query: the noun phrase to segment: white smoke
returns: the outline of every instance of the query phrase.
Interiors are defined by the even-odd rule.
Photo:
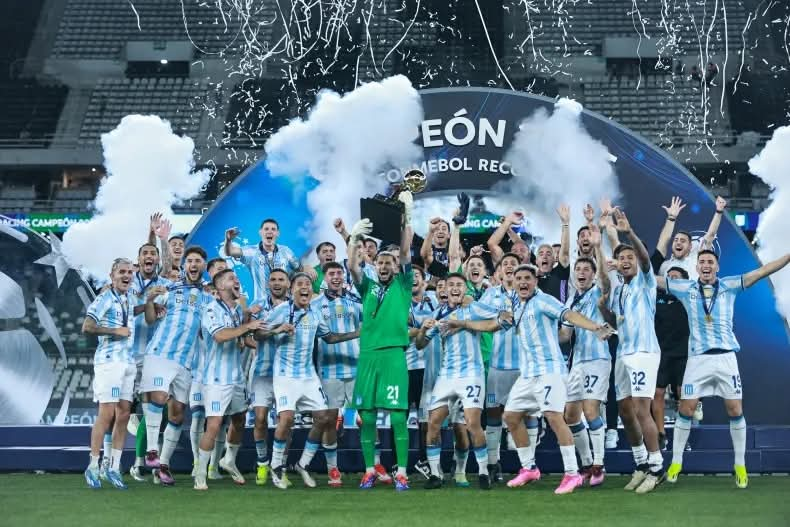
[[[787,213],[790,209],[790,126],[785,126],[777,129],[762,151],[748,162],[750,172],[757,176],[772,188],[771,197],[773,202],[761,213],[756,235],[759,242],[758,255],[762,262],[766,263],[781,257],[790,252],[790,246],[787,241]],[[786,268],[770,277],[774,285],[778,309],[786,317],[790,317],[790,271]]]
[[[272,175],[289,177],[298,188],[303,188],[307,175],[318,181],[318,185],[307,192],[307,202],[313,219],[305,232],[307,240],[314,245],[324,240],[338,241],[332,222],[337,217],[343,218],[349,231],[359,217],[358,200],[386,190],[388,181],[378,174],[387,167],[407,167],[421,158],[421,150],[414,141],[423,117],[423,112],[419,95],[405,76],[398,75],[381,81],[365,84],[344,96],[328,90],[319,93],[316,103],[305,120],[296,118],[266,141],[267,165]]]
[[[102,135],[101,139],[107,176],[102,180],[94,204],[94,214],[90,221],[73,225],[64,234],[62,250],[70,264],[97,280],[106,280],[113,260],[119,257],[136,259],[138,247],[147,240],[150,214],[157,211],[172,215],[171,205],[196,195],[207,182],[210,176],[209,170],[194,171],[193,139],[174,135],[170,123],[152,115],[128,115],[122,119],[117,128]]]
[[[563,98],[556,103],[552,114],[541,108],[521,122],[505,158],[511,164],[514,174],[511,180],[501,183],[495,188],[505,200],[523,208],[526,215],[533,222],[535,234],[543,236],[549,243],[560,240],[561,223],[555,209],[562,203],[569,205],[571,210],[571,252],[574,248],[576,228],[583,224],[582,210],[588,202],[596,208],[602,196],[615,200],[620,193],[612,163],[614,159],[604,144],[590,136],[583,126],[581,120],[582,106],[571,99]]]

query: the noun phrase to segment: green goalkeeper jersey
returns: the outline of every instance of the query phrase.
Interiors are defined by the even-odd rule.
[[[355,284],[362,298],[363,307],[362,322],[360,333],[360,352],[386,348],[401,347],[405,348],[409,345],[408,326],[408,320],[411,306],[413,275],[410,264],[403,266],[402,271],[394,276],[388,285],[382,285],[364,275],[361,283]]]

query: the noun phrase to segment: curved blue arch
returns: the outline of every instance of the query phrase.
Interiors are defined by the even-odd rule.
[[[599,114],[585,110],[582,119],[588,132],[603,143],[618,159],[615,165],[624,203],[628,209],[631,222],[650,245],[654,244],[664,220],[659,204],[669,202],[672,196],[679,196],[690,205],[679,222],[679,227],[691,230],[706,228],[715,209],[713,197],[686,169],[667,154],[637,134]],[[736,305],[735,327],[743,349],[738,360],[747,395],[743,405],[751,423],[773,423],[790,424],[790,407],[776,408],[772,394],[783,393],[785,372],[790,371],[790,347],[786,323],[776,310],[772,289],[768,281],[762,281],[741,295]],[[262,160],[248,169],[228,187],[195,227],[188,241],[206,247],[211,256],[217,252],[228,227],[237,225],[252,242],[256,242],[259,223],[264,217],[275,216],[281,225],[281,242],[301,254],[311,249],[299,234],[309,217],[304,193],[295,192],[288,178],[272,177]],[[471,166],[478,166],[479,159],[502,159],[520,122],[540,107],[551,109],[555,101],[545,97],[499,89],[475,88],[446,88],[420,91],[426,119],[440,119],[446,123],[458,109],[466,109],[468,117],[474,121],[485,118],[492,122],[502,119],[507,123],[503,146],[470,144],[463,146],[441,146],[423,149],[425,159],[462,157],[468,160]],[[722,250],[721,275],[739,274],[757,267],[759,263],[748,241],[737,226],[725,215],[718,236]],[[427,193],[452,192],[460,189],[486,191],[508,176],[481,172],[448,172],[429,175]],[[722,410],[712,408],[705,414],[716,421],[726,419]],[[245,272],[240,273],[247,289],[252,290]]]

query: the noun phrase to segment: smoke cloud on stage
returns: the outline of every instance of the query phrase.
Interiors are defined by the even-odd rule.
[[[379,175],[383,168],[409,166],[421,158],[422,150],[415,142],[423,115],[420,97],[407,78],[399,75],[364,85],[347,94],[342,95],[326,90],[321,92],[306,119],[295,119],[272,136],[266,143],[267,165],[273,175],[287,177],[292,180],[299,191],[305,191],[308,175],[318,181],[317,186],[307,190],[307,203],[313,218],[305,233],[305,238],[313,245],[326,240],[337,240],[332,221],[337,217],[345,219],[348,230],[359,217],[358,205],[359,199],[387,190],[388,182]]]
[[[560,241],[560,223],[555,210],[563,202],[571,207],[572,244],[574,230],[583,224],[582,210],[588,202],[597,209],[599,200],[604,196],[615,200],[620,194],[617,180],[612,163],[614,158],[603,143],[591,137],[581,123],[582,105],[570,99],[564,98],[556,102],[553,114],[541,109],[522,121],[505,158],[512,165],[514,176],[510,181],[500,183],[496,190],[509,202],[523,208],[529,218],[533,220],[536,234],[543,236],[549,242]]]
[[[777,259],[790,252],[787,233],[788,225],[787,214],[790,209],[790,126],[785,126],[777,129],[762,151],[749,161],[748,165],[751,172],[772,188],[771,197],[773,202],[761,213],[756,236],[759,241],[758,255],[763,263]],[[786,317],[790,317],[790,270],[783,269],[771,277],[774,287],[779,311]]]
[[[149,216],[158,210],[172,215],[171,206],[198,194],[211,177],[208,170],[194,171],[193,140],[173,133],[170,123],[152,115],[128,115],[122,119],[118,127],[101,137],[105,167],[107,175],[102,181],[93,204],[95,211],[90,221],[73,225],[64,234],[62,250],[70,264],[92,278],[102,281],[107,280],[112,261],[120,256],[136,260],[138,248],[148,237]]]

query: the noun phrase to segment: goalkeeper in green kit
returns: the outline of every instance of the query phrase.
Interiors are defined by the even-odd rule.
[[[407,423],[408,401],[408,374],[405,351],[409,344],[408,321],[411,305],[412,273],[410,259],[412,232],[410,224],[413,201],[411,193],[405,190],[397,197],[404,205],[404,210],[399,255],[380,251],[375,260],[378,283],[363,274],[358,257],[357,245],[363,237],[371,232],[372,224],[368,219],[361,219],[352,229],[348,248],[349,262],[348,266],[363,303],[362,325],[360,332],[360,352],[352,404],[357,410],[362,421],[360,441],[366,468],[360,487],[364,489],[372,488],[377,478],[374,461],[377,409],[389,411],[394,437],[398,472],[395,477],[395,488],[399,491],[408,490],[407,468],[409,443]]]

